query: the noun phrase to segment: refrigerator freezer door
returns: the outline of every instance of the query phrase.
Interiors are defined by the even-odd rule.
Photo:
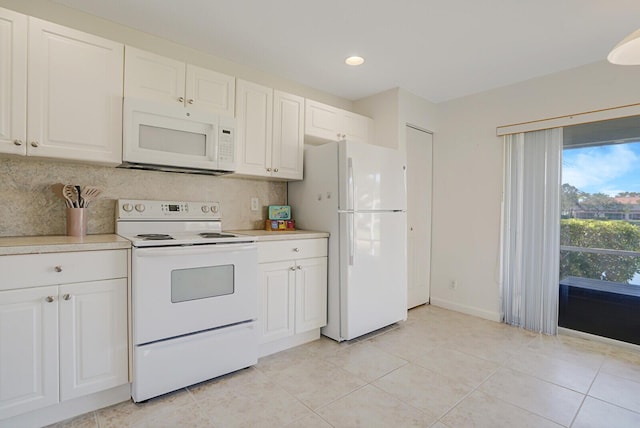
[[[344,141],[338,143],[339,151],[340,204],[339,209],[348,211],[391,210],[406,210],[406,170],[404,157],[399,151],[369,144]]]
[[[340,291],[341,295],[340,318],[340,334],[342,340],[349,340],[407,318],[406,295],[407,291],[406,268],[406,212],[363,213],[340,213],[340,258],[341,270]]]

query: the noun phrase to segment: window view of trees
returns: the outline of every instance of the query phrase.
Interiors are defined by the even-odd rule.
[[[612,196],[601,192],[593,193],[585,192],[566,182],[562,187],[561,198],[561,228],[560,243],[561,247],[560,268],[560,279],[571,276],[611,281],[628,284],[640,284],[640,192],[621,191]]]

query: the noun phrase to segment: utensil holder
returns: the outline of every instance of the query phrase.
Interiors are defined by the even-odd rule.
[[[68,236],[85,236],[87,229],[87,212],[86,208],[66,208],[66,230]]]

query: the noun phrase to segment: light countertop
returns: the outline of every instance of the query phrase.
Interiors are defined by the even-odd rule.
[[[263,241],[289,240],[298,239],[312,239],[325,238],[329,237],[329,233],[327,232],[310,231],[306,230],[280,231],[254,230],[234,230],[228,232],[246,235],[251,235],[256,237],[258,242]]]
[[[49,253],[62,252],[85,251],[117,249],[127,249],[131,247],[130,241],[113,234],[99,234],[97,235],[87,235],[83,237],[77,237],[60,235],[50,236],[32,236],[10,237],[0,237],[0,256],[7,255]]]

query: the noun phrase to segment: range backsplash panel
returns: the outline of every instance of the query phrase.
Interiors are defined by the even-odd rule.
[[[286,183],[236,178],[232,176],[210,176],[124,169],[32,159],[12,158],[0,158],[0,236],[65,235],[65,203],[51,192],[50,185],[54,183],[89,185],[97,186],[104,191],[100,198],[94,201],[88,209],[88,234],[114,233],[115,200],[120,199],[140,199],[216,201],[221,203],[224,229],[246,229],[263,228],[268,205],[283,205],[286,201]],[[255,212],[250,210],[251,197],[259,197],[261,210]]]

